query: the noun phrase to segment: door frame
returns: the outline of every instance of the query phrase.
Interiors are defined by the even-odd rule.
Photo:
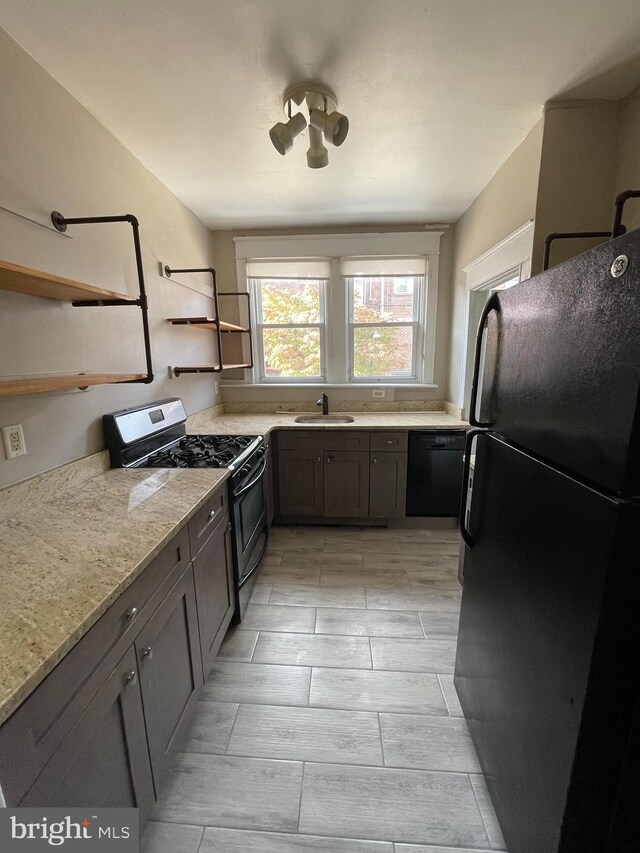
[[[465,332],[463,340],[460,367],[459,404],[462,418],[468,416],[467,408],[471,378],[472,364],[477,329],[473,327],[472,300],[477,297],[479,291],[489,291],[517,273],[520,281],[530,277],[534,229],[534,220],[528,220],[524,224],[462,269],[466,276],[465,287],[466,291],[465,299],[463,325]]]

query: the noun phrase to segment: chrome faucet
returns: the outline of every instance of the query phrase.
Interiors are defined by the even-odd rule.
[[[316,403],[317,407],[322,407],[322,414],[326,416],[329,414],[329,400],[327,394],[323,393]]]

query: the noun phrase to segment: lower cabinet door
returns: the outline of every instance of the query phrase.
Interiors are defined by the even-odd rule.
[[[369,517],[369,452],[359,451],[324,451],[324,516],[333,517]]]
[[[231,526],[227,515],[222,521],[193,561],[199,627],[204,675],[208,674],[232,617],[235,605],[235,597],[232,550]]]
[[[140,821],[141,827],[150,814],[154,804],[154,789],[148,750],[135,651],[132,646],[92,700],[21,802],[20,807],[136,807],[140,809]]]
[[[154,782],[157,793],[169,765],[171,748],[175,745],[187,724],[203,683],[193,572],[191,564],[137,637],[135,644],[140,676],[140,682]]]
[[[396,518],[405,516],[407,480],[407,453],[397,452],[371,453],[370,478],[370,518]]]
[[[265,443],[267,458],[267,465],[264,480],[264,491],[268,526],[272,525],[275,513],[274,478],[273,464],[274,456],[272,445],[272,439],[267,439]]]
[[[311,447],[305,450],[289,449],[278,450],[279,512],[280,516],[323,516],[323,458],[322,451]]]

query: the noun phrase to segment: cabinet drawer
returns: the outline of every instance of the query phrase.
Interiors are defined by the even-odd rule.
[[[343,429],[337,430],[325,429],[321,430],[283,430],[278,433],[278,449],[283,450],[304,450],[314,448],[322,450],[349,451],[365,451],[369,449],[369,432]]]
[[[371,450],[378,452],[406,452],[408,447],[408,431],[391,431],[387,432],[377,431],[371,432]]]
[[[227,489],[226,485],[216,491],[194,515],[188,524],[189,541],[191,552],[191,557],[194,558],[216,528],[220,520],[228,509]]]
[[[61,743],[104,681],[104,670],[111,671],[189,564],[188,532],[185,526],[118,598],[89,631],[79,641],[48,676],[0,728],[0,782],[8,804],[17,804]]]

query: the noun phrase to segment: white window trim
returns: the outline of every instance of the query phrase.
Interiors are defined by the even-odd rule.
[[[316,258],[323,257],[331,259],[331,279],[326,296],[325,382],[293,378],[289,382],[261,380],[258,354],[257,350],[253,370],[248,378],[235,380],[225,379],[225,385],[292,386],[304,384],[326,387],[410,387],[435,388],[434,383],[440,238],[445,231],[421,231],[350,234],[235,237],[237,286],[240,291],[248,291],[246,260],[254,258]],[[367,256],[408,256],[425,255],[427,265],[423,303],[418,323],[422,331],[417,346],[418,372],[414,379],[377,379],[350,380],[346,386],[342,378],[349,366],[348,342],[347,292],[345,280],[341,277],[340,257]],[[334,333],[339,327],[342,332],[341,336]]]
[[[465,286],[466,292],[463,326],[464,332],[461,355],[458,405],[464,410],[469,355],[470,291],[482,290],[501,277],[520,271],[520,281],[530,278],[535,220],[529,220],[462,269],[466,276]]]

